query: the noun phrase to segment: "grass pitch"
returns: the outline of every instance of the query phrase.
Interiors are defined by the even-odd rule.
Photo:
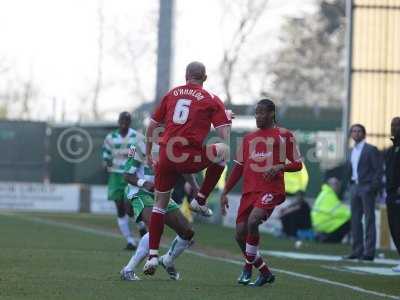
[[[83,214],[0,214],[0,299],[187,299],[365,299],[396,299],[400,294],[399,276],[384,276],[373,274],[344,272],[340,270],[343,265],[366,266],[370,265],[363,263],[333,262],[294,260],[285,258],[267,257],[268,263],[274,268],[277,279],[273,285],[260,288],[243,287],[235,283],[241,268],[241,259],[233,238],[233,230],[213,225],[195,224],[196,236],[196,245],[190,250],[195,253],[185,253],[177,262],[177,267],[181,273],[182,280],[175,282],[170,280],[161,267],[155,276],[150,278],[138,273],[143,280],[136,282],[122,282],[119,278],[118,272],[128,260],[131,254],[123,249],[124,241],[118,234],[114,217]],[[349,250],[346,245],[322,245],[307,243],[299,250],[294,249],[292,241],[278,239],[264,235],[262,239],[262,249],[339,255],[346,254]],[[174,234],[167,230],[165,244]],[[396,257],[395,252],[385,252],[386,257]]]

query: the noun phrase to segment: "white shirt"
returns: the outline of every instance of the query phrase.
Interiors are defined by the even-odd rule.
[[[365,140],[355,145],[351,153],[351,157],[352,173],[352,177],[351,179],[357,183],[358,183],[358,166],[361,154],[365,144]]]

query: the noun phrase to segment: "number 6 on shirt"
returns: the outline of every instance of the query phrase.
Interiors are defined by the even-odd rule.
[[[176,124],[185,124],[187,121],[189,114],[189,108],[191,104],[192,100],[183,99],[179,99],[176,104],[173,117],[173,122]]]

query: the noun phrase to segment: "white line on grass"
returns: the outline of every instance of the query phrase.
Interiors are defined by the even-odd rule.
[[[396,296],[370,290],[359,287],[330,280],[304,274],[291,271],[283,270],[284,269],[270,268],[275,272],[284,274],[304,279],[307,279],[322,283],[324,283],[332,285],[350,289],[354,291],[377,296],[394,299],[400,299],[400,298]],[[201,257],[223,262],[230,263],[242,266],[243,262],[235,260],[218,257],[212,257],[203,253],[201,253],[189,250],[184,251],[200,257]]]
[[[309,253],[303,253],[283,251],[270,251],[262,250],[260,254],[282,258],[286,258],[300,260],[308,260],[323,261],[340,262],[344,262],[343,257],[335,255],[325,255]],[[376,258],[373,262],[369,262],[369,264],[373,263],[374,264],[381,264],[394,266],[398,264],[398,260],[390,259],[382,259]],[[359,260],[345,260],[346,262],[351,263],[359,263]]]
[[[340,272],[352,273],[355,274],[363,276],[368,275],[368,274],[364,272],[348,270],[338,267],[325,265],[321,265],[321,267],[325,269],[334,270]]]
[[[295,272],[282,269],[272,268],[273,272],[284,274],[295,277],[314,281],[340,287],[349,289],[358,292],[362,293],[381,297],[385,298],[396,299],[400,299],[400,297],[375,291],[369,290],[363,288],[348,284],[338,282],[326,279]],[[42,219],[42,218],[31,217],[18,214],[8,213],[2,213],[0,214],[11,216],[18,217],[26,220],[48,225],[56,226],[64,228],[71,229],[86,233],[97,235],[110,237],[122,239],[121,235],[101,230],[93,229],[78,225],[55,221]],[[208,259],[242,266],[243,262],[236,260],[219,257],[210,256],[204,253],[194,251],[190,250],[186,250],[187,253],[200,257]]]

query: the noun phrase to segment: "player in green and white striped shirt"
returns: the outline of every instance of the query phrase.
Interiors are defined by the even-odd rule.
[[[145,146],[142,144],[132,146],[129,154],[129,158],[125,166],[125,178],[128,183],[126,191],[127,198],[131,201],[134,212],[135,218],[144,221],[148,226],[154,203],[154,175],[153,170],[145,163]],[[186,219],[180,211],[179,206],[171,199],[166,209],[165,221],[167,225],[175,231],[177,235],[173,241],[170,248],[167,253],[160,258],[160,263],[169,275],[171,279],[178,280],[180,276],[175,267],[174,261],[179,255],[193,243],[192,239],[194,232]],[[121,270],[120,274],[122,280],[134,281],[139,279],[135,273],[135,269],[143,259],[147,257],[149,252],[149,236],[147,232],[140,240],[136,251],[126,266]],[[198,190],[198,186],[196,181],[192,175],[185,175],[185,177],[196,190]]]
[[[133,211],[130,203],[125,200],[124,192],[127,184],[123,176],[125,164],[128,158],[128,154],[130,146],[138,143],[139,140],[143,141],[143,136],[131,128],[131,115],[127,112],[121,112],[118,121],[119,128],[109,133],[105,138],[102,151],[103,160],[109,174],[108,185],[108,199],[115,202],[117,213],[117,220],[120,231],[127,241],[126,249],[133,250],[136,248],[137,243],[133,236],[129,226],[129,217],[133,217]],[[145,229],[143,224],[141,228],[139,225],[142,234]]]

